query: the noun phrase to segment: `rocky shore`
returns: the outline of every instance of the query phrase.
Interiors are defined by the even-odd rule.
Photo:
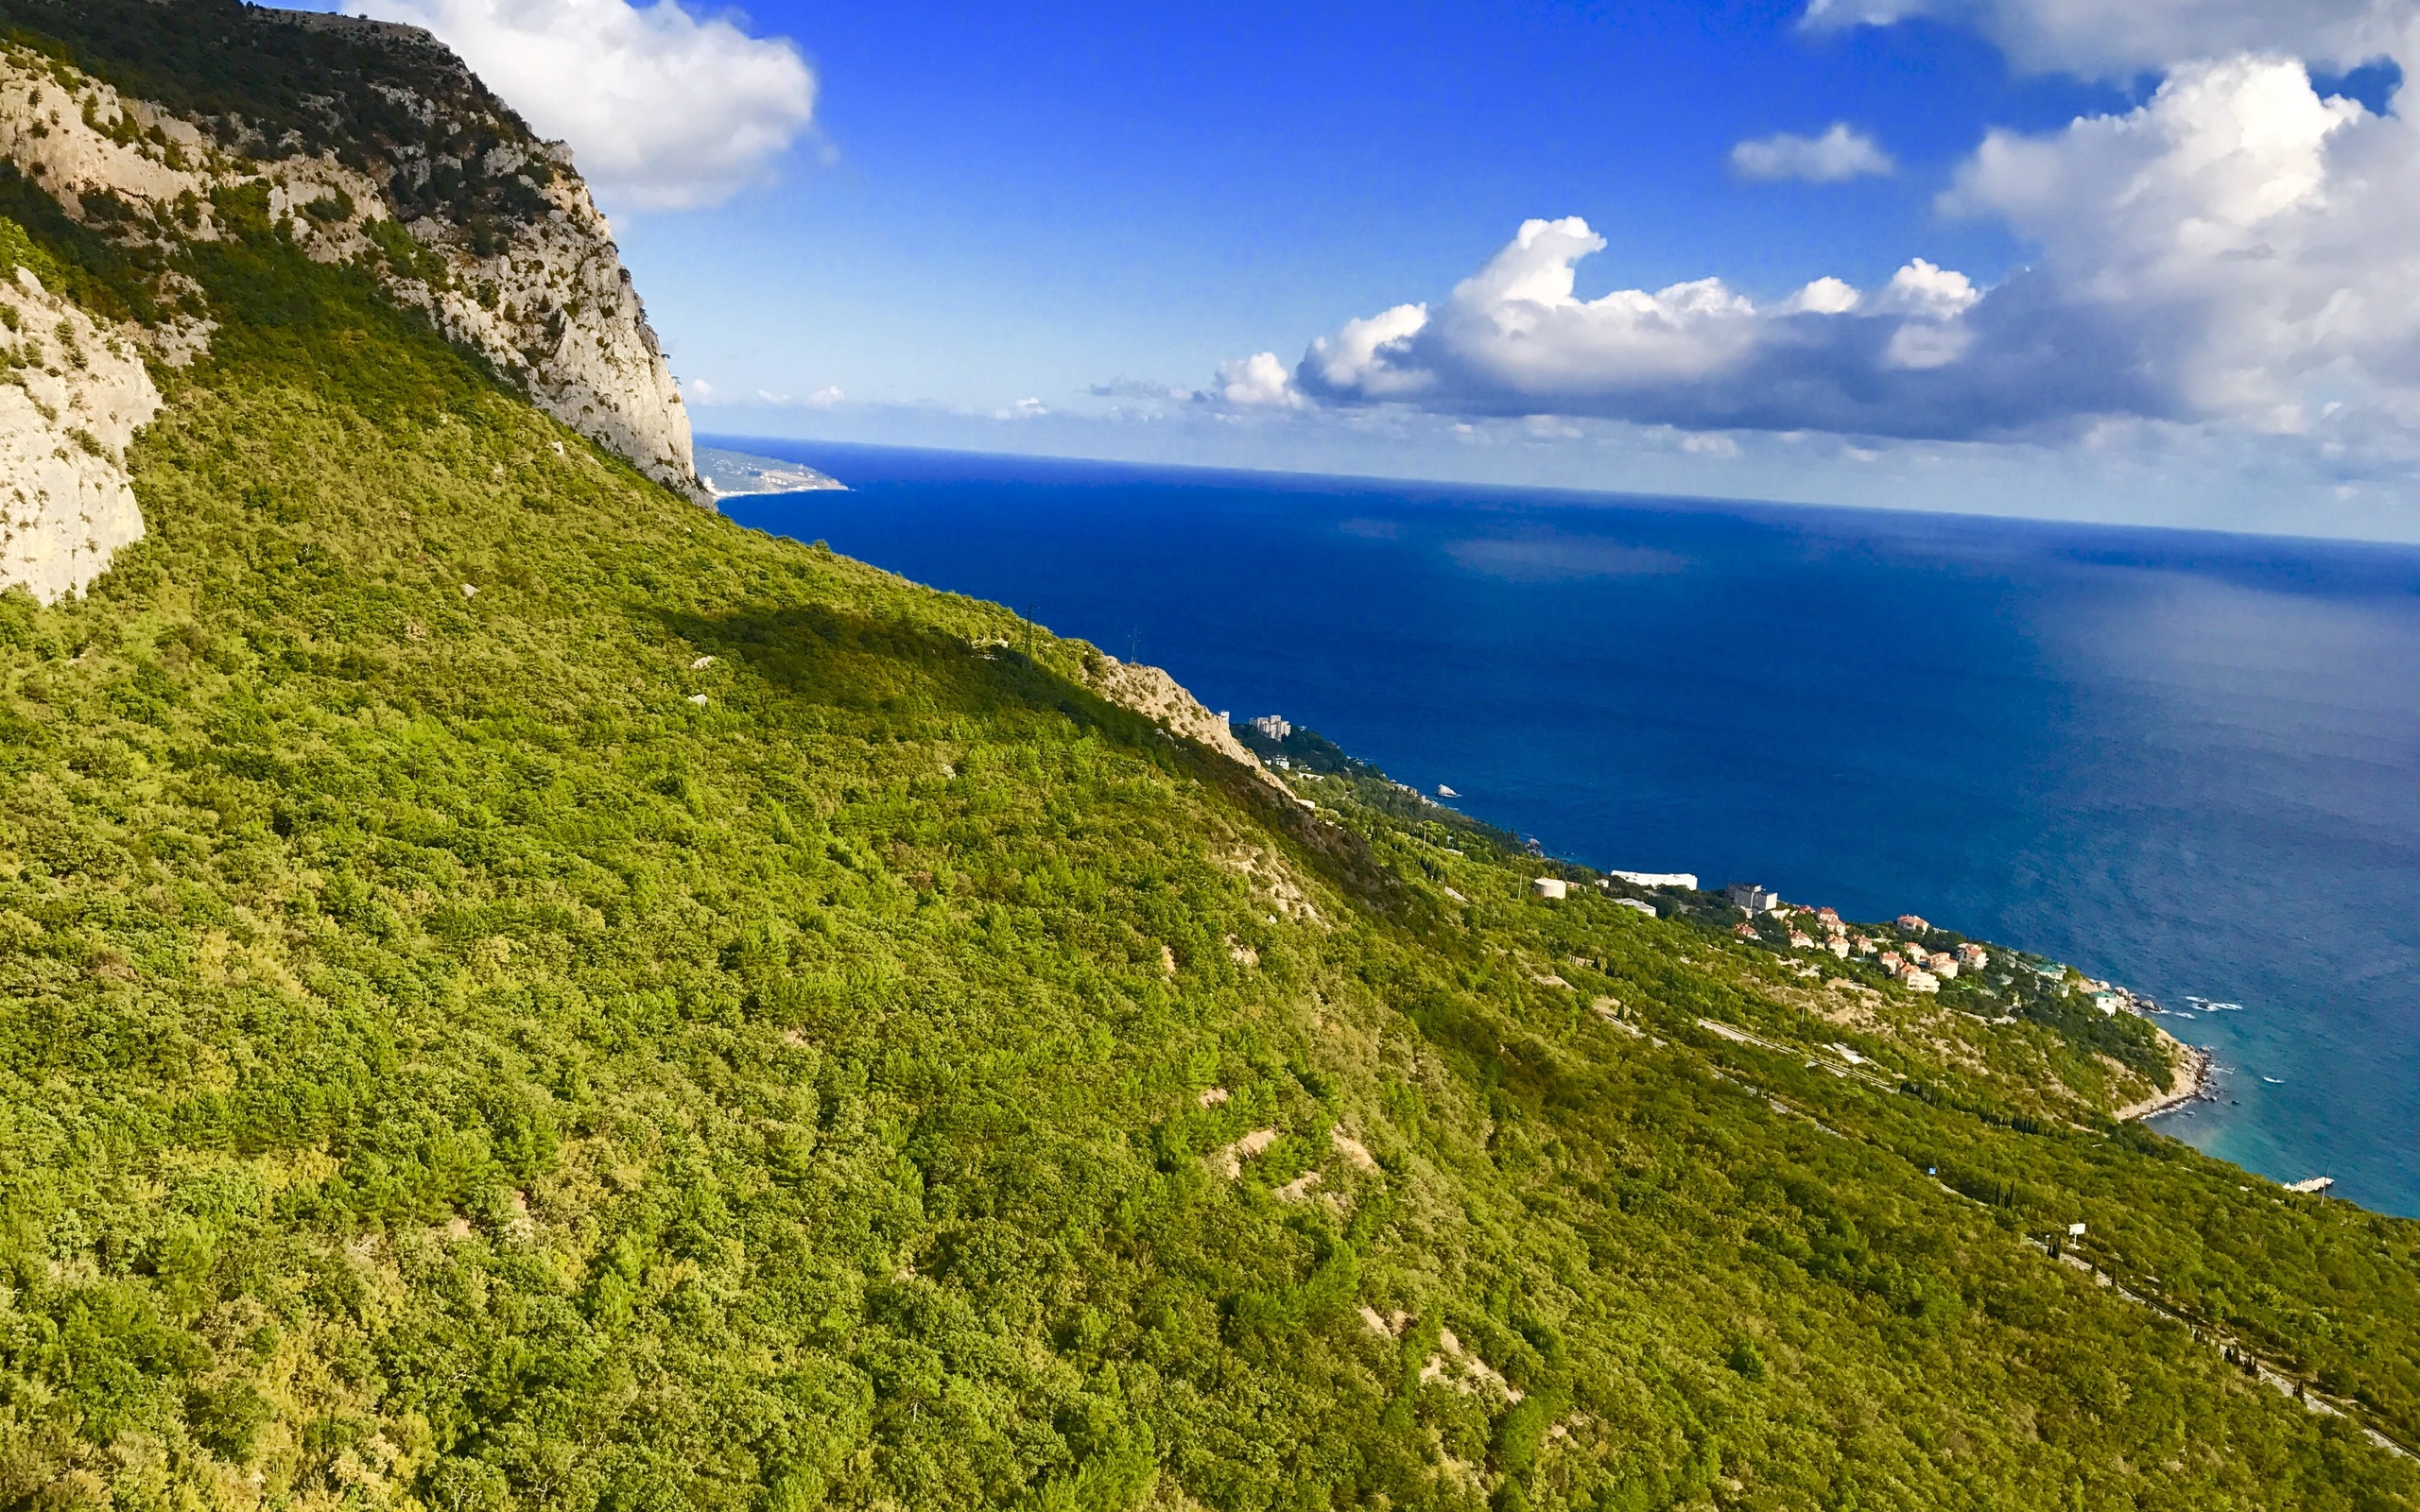
[[[2214,1095],[2212,1057],[2208,1051],[2181,1042],[2162,1030],[2161,1037],[2172,1050],[2178,1067],[2168,1091],[2115,1110],[2114,1117],[2123,1122],[2152,1118]]]

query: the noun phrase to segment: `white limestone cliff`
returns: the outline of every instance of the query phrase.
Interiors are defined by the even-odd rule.
[[[135,433],[155,416],[162,402],[140,352],[123,334],[106,329],[81,309],[46,290],[32,272],[20,267],[0,285],[0,588],[23,586],[45,605],[82,592],[119,548],[141,539],[145,528],[123,457]]]
[[[532,192],[544,209],[505,221],[501,244],[483,247],[476,228],[462,224],[441,202],[431,215],[401,215],[396,189],[426,185],[432,173],[462,164],[419,157],[391,162],[378,194],[351,193],[352,211],[341,216],[295,216],[295,227],[347,256],[362,255],[370,221],[398,218],[416,245],[443,261],[445,277],[420,277],[388,260],[381,274],[398,299],[426,309],[444,335],[479,350],[522,386],[539,406],[695,502],[711,507],[713,494],[696,473],[691,421],[603,215],[579,178],[567,145],[536,140],[513,120],[506,141],[475,165],[486,178],[511,178]],[[311,12],[265,11],[285,24],[329,31],[416,57],[470,94],[476,89],[470,71],[431,35],[415,27]],[[436,98],[397,88],[389,93],[424,119],[476,112],[460,98]],[[305,204],[324,191],[298,184],[289,200],[271,204],[273,215]],[[322,158],[314,166],[343,173],[342,165]]]
[[[332,155],[288,152],[269,160],[230,150],[198,124],[32,51],[0,43],[0,154],[52,195],[71,217],[94,225],[112,212],[153,239],[215,239],[220,232],[213,190],[265,186],[270,216],[313,258],[372,267],[394,299],[425,310],[444,335],[482,352],[544,409],[694,502],[711,506],[712,494],[696,474],[688,414],[606,224],[562,145],[537,142],[515,120],[479,117],[504,143],[475,166],[486,179],[519,181],[526,210],[464,225],[444,201],[418,203],[431,177],[464,165],[406,153],[352,168]],[[479,92],[469,72],[427,34],[412,28],[308,13],[256,12],[415,54],[417,76],[459,82],[459,98],[432,98],[398,86],[389,95],[426,121],[480,113]],[[186,362],[208,343],[208,321],[181,315],[137,333],[160,361]],[[183,280],[166,273],[160,293],[182,293]],[[400,190],[419,213],[405,215]]]
[[[557,170],[540,189],[550,208],[546,215],[522,223],[510,244],[482,258],[454,244],[444,222],[423,219],[406,227],[419,245],[445,253],[456,273],[442,287],[389,274],[398,297],[427,309],[446,335],[480,349],[519,382],[541,407],[698,503],[711,504],[712,490],[697,476],[690,422],[683,400],[601,214],[572,167],[569,150],[559,144],[543,144],[530,154]]]

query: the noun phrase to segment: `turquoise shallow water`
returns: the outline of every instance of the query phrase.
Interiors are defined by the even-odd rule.
[[[1181,471],[756,440],[725,442],[832,472],[853,491],[727,500],[737,520],[834,547],[933,584],[1026,607],[1051,627],[1166,666],[1214,708],[1287,714],[1425,789],[1449,782],[1468,811],[1591,864],[1758,882],[1863,919],[1914,911],[1963,931],[2038,950],[2137,988],[2180,1011],[2162,1022],[2217,1055],[2222,1099],[2164,1119],[2167,1130],[2277,1179],[2334,1174],[2341,1194],[2380,1210],[2420,1216],[2420,550],[1930,516]],[[2193,1011],[2187,996],[2241,1006]]]

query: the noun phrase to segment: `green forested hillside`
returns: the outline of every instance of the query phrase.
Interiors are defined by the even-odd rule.
[[[1304,780],[1319,813],[1083,690],[1085,647],[815,548],[751,534],[683,502],[537,412],[380,297],[365,270],[317,266],[233,204],[241,238],[182,254],[220,329],[130,457],[149,532],[80,603],[0,599],[0,1495],[6,1506],[843,1507],[2387,1508],[2420,1503],[2414,1465],[2247,1375],[2227,1354],[2251,1349],[2406,1442],[2420,1440],[2420,1278],[2413,1226],[2297,1196],[2104,1116],[2128,1073],[2033,1021],[2001,1024],[1829,981],[1698,921],[1647,918],[1582,885],[1559,903],[1530,896],[1535,865],[1360,774]],[[53,278],[103,294],[126,270],[20,183],[13,205]],[[2028,1243],[2087,1220],[2082,1268]],[[2100,1277],[2225,1332],[2197,1336]]]

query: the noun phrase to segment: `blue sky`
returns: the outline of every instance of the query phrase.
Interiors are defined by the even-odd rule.
[[[1788,290],[1823,272],[1893,270],[1913,246],[1940,259],[2005,267],[2015,249],[1996,228],[1937,217],[1928,203],[1953,160],[1992,122],[2063,123],[2085,90],[2060,80],[2014,81],[1987,45],[1936,26],[1806,39],[1789,11],[1747,8],[1715,25],[1694,6],[1340,8],[1310,23],[1295,5],[1195,9],[1075,4],[1044,9],[759,7],[754,24],[800,37],[819,68],[824,165],[803,152],[776,186],[702,215],[636,218],[624,240],[664,321],[692,368],[894,401],[933,399],[989,409],[1032,394],[1050,404],[1118,376],[1199,385],[1239,349],[1297,348],[1345,312],[1389,304],[1405,290],[1450,287],[1529,215],[1582,214],[1613,238],[1600,277],[1654,287],[1724,267],[1742,284]],[[1846,119],[1893,145],[1906,171],[1844,185],[1742,183],[1725,166],[1737,140]]]
[[[2416,341],[2344,312],[2409,302],[2391,243],[2420,191],[2390,180],[2420,160],[2393,107],[2409,0],[2151,0],[2080,22],[2057,0],[1876,0],[1850,18],[1796,4],[834,7],[764,1],[742,11],[599,0],[365,0],[350,8],[431,25],[544,129],[568,137],[599,191],[703,430],[2398,537],[2414,534]],[[1492,266],[1495,293],[1456,289]]]

